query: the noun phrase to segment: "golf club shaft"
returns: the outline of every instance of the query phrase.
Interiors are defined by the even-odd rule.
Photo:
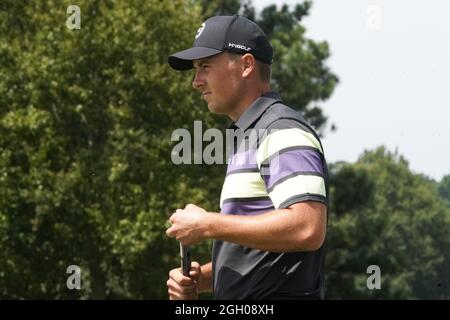
[[[189,273],[191,265],[191,261],[190,250],[188,246],[183,246],[180,242],[180,249],[181,263],[181,267],[183,275],[189,277]]]

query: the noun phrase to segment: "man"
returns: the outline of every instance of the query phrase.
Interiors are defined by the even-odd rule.
[[[231,129],[245,133],[232,148],[234,152],[230,158],[220,201],[221,214],[209,212],[193,204],[189,204],[183,209],[178,209],[170,218],[171,227],[167,231],[167,236],[175,238],[184,245],[191,245],[206,239],[214,239],[212,261],[201,266],[196,262],[192,263],[190,277],[183,276],[179,268],[170,271],[167,283],[170,299],[196,299],[199,291],[212,290],[216,299],[289,299],[324,298],[324,246],[327,224],[327,170],[322,147],[318,137],[299,114],[282,103],[277,93],[270,91],[270,65],[272,61],[273,50],[265,34],[258,25],[241,16],[216,16],[207,20],[197,32],[192,48],[171,55],[168,60],[171,67],[177,70],[196,69],[192,87],[200,91],[211,112],[226,115],[234,121]],[[257,139],[249,139],[255,132]]]

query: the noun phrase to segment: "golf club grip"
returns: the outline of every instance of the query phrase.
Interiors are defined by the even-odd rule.
[[[191,255],[189,247],[185,246],[182,246],[180,243],[181,249],[181,266],[183,275],[189,277],[189,273],[191,265]]]

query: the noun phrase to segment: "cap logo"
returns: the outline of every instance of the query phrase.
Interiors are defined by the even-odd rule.
[[[197,34],[196,34],[195,38],[198,38],[201,34],[203,31],[205,27],[205,23],[202,23],[201,27],[197,30]]]
[[[247,47],[241,44],[229,43],[228,46],[229,47],[235,48],[247,51],[250,51],[251,49],[251,47]]]

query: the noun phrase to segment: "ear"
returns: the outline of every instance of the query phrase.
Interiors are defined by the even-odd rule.
[[[253,55],[246,53],[248,54],[244,54],[241,58],[242,66],[242,77],[245,78],[249,78],[253,72],[255,72],[256,67],[256,63],[255,59]]]

